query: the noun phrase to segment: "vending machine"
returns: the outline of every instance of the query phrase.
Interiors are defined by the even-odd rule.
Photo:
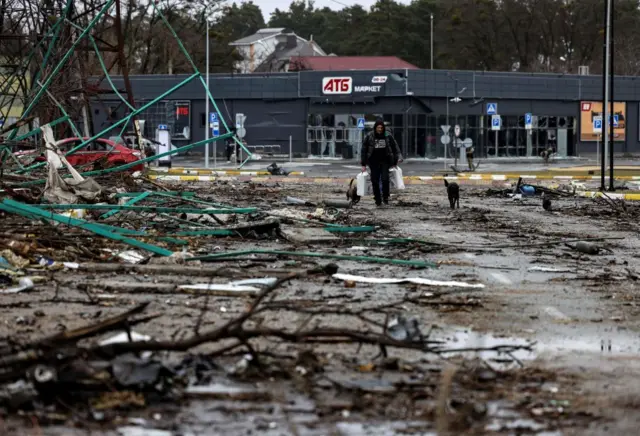
[[[167,125],[158,125],[156,132],[157,150],[157,154],[160,155],[169,152],[171,149],[171,137],[170,132]],[[156,162],[158,163],[158,166],[165,166],[171,168],[171,155],[167,155],[159,158]]]

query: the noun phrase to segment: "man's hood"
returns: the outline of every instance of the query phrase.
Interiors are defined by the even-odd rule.
[[[380,124],[383,128],[382,136],[385,136],[386,131],[386,127],[383,121],[381,120],[377,120],[374,124],[373,130],[374,134],[378,135],[377,134],[377,128]]]

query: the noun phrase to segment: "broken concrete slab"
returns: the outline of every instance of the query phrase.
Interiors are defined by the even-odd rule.
[[[331,233],[321,228],[302,228],[285,226],[281,226],[280,232],[287,240],[291,242],[304,244],[311,243],[334,242],[339,241],[339,238],[335,236]]]

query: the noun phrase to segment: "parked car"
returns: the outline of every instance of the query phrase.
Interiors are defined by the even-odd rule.
[[[141,153],[108,139],[102,138],[98,138],[88,144],[82,149],[67,157],[67,159],[71,165],[78,168],[87,169],[86,166],[91,166],[95,169],[105,168],[118,166],[135,162],[141,158]],[[90,138],[73,137],[58,141],[56,145],[61,152],[65,153]],[[24,156],[29,156],[38,151],[33,150],[15,153],[17,157]],[[133,171],[144,170],[144,164],[134,166],[129,170]],[[37,162],[47,161],[43,153],[34,159]]]
[[[137,137],[133,134],[128,134],[122,137],[120,136],[113,136],[109,137],[109,140],[125,146],[131,149],[135,150],[140,148],[137,144]],[[142,143],[146,157],[150,157],[156,154],[157,145],[161,145],[159,142],[152,139],[142,137]]]

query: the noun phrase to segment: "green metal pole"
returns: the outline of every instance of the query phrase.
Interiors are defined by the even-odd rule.
[[[46,91],[48,96],[56,105],[60,110],[69,123],[71,128],[76,136],[82,138],[82,135],[80,131],[73,122],[68,114],[64,108],[54,96],[47,90]],[[42,84],[39,80],[35,83],[39,86],[42,86]]]
[[[170,89],[130,114],[129,116],[121,120],[106,128],[102,131],[65,153],[65,157],[71,155],[83,148],[88,144],[98,138],[122,124],[127,123],[130,118],[142,112],[158,101],[161,100],[172,93],[176,90],[184,86],[197,77],[200,73],[196,73],[191,76]],[[20,172],[18,174],[36,169],[47,164],[43,162],[31,166]],[[221,137],[215,138],[220,140]]]
[[[94,225],[115,233],[138,236],[143,236],[148,237],[148,235],[144,232],[136,230],[132,230],[124,228],[112,226],[100,223],[91,223]],[[34,215],[27,212],[23,212],[19,209],[15,208],[5,205],[4,206],[0,205],[6,209],[4,210],[14,213],[19,213],[26,217],[34,220],[38,220],[42,219],[40,216]]]
[[[40,127],[20,136],[17,138],[15,138],[15,141],[20,141],[26,139],[39,133],[41,131]],[[62,117],[47,124],[50,126],[53,127],[66,121],[69,121],[69,117],[70,116],[66,115]],[[24,169],[28,171],[28,168]],[[16,173],[20,173],[22,172],[18,172]]]
[[[43,61],[41,68],[45,65],[49,54],[61,29],[61,25],[73,0],[69,0],[62,17],[60,17],[38,43],[38,44],[33,47],[23,61],[20,69],[26,75],[25,71],[28,71],[28,67],[36,53],[40,48],[49,36],[53,33],[54,37],[52,42]],[[7,85],[0,94],[7,95],[9,89],[15,81],[14,75],[17,79],[18,74],[15,71],[7,80]],[[14,99],[12,99],[7,109],[7,113],[13,107]],[[36,82],[38,78],[40,70],[39,69],[34,77],[32,83]],[[20,120],[24,119],[24,115],[21,115]],[[14,137],[17,133],[9,136]],[[26,99],[27,95],[24,96]]]
[[[108,231],[101,227],[86,221],[72,218],[50,212],[43,211],[35,207],[18,202],[6,198],[0,208],[5,210],[4,205],[9,206],[9,209],[14,208],[13,213],[18,213],[15,209],[19,210],[21,215],[34,215],[59,222],[69,226],[78,227],[89,231],[104,237],[117,241],[163,256],[171,256],[173,252],[164,248],[145,243],[119,234]]]
[[[222,140],[232,135],[230,132],[221,136],[207,139],[156,155],[127,164],[112,168],[105,169],[80,173],[83,176],[87,177],[94,176],[98,176],[115,172],[123,171],[128,169],[166,156],[175,154],[202,145],[219,140]],[[14,185],[17,187],[23,187],[42,184],[46,183],[46,179],[42,179],[24,182]],[[68,178],[72,175],[66,175],[62,178]]]
[[[190,198],[186,198],[175,195],[170,193],[157,191],[152,194],[156,196],[167,197],[175,199],[179,199],[183,201],[188,203],[201,204],[214,207],[227,208],[233,208],[232,206],[224,205],[223,204],[207,202],[202,200]]]
[[[74,0],[68,0],[62,15],[56,22],[50,31],[54,31],[53,37],[48,47],[42,62],[39,70],[35,74],[33,79],[33,83],[37,83],[39,80],[40,74],[44,69],[47,65],[50,56],[57,41],[59,37],[60,32],[62,28],[61,24],[65,21],[71,6],[74,2]],[[45,36],[41,42],[45,41]]]
[[[186,259],[188,261],[194,261],[198,260],[203,261],[237,257],[254,254],[262,254],[301,257],[308,257],[332,259],[348,261],[389,264],[422,267],[437,267],[436,263],[421,261],[396,259],[364,256],[357,256],[339,255],[310,252],[299,252],[272,250],[257,249],[255,250],[233,251],[194,257]]]
[[[130,110],[135,111],[135,108],[122,96],[113,82],[111,78],[104,62],[103,58],[100,53],[94,38],[90,34],[89,37],[91,43],[92,43],[95,53],[107,80],[114,92]]]
[[[62,59],[50,73],[44,83],[44,86],[39,89],[35,96],[30,102],[28,107],[23,113],[22,118],[27,117],[31,112],[39,101],[45,91],[57,75],[72,54],[79,43],[91,30],[113,4],[114,0],[108,0],[107,2],[91,21],[87,27],[76,39]],[[12,131],[12,136],[8,137],[11,139],[15,136]]]
[[[218,209],[206,209],[178,207],[175,208],[171,207],[145,206],[125,205],[100,204],[39,204],[35,206],[39,209],[54,210],[98,210],[123,211],[177,213],[188,213],[208,215],[243,214],[248,214],[258,212],[257,208]]]
[[[168,21],[162,13],[157,7],[155,3],[151,3],[154,9],[163,22],[167,27],[178,44],[179,48],[186,57],[188,61],[191,65],[194,71],[199,71],[191,56],[189,54],[181,40]],[[213,105],[216,112],[219,114],[221,113],[208,87],[205,79],[200,74],[200,80],[206,91],[207,97]],[[235,137],[234,138],[235,142],[247,153],[248,157],[239,167],[243,167],[246,163],[251,158],[252,154],[248,149],[243,146],[245,145]],[[223,116],[220,116],[219,118],[228,133],[230,130]]]
[[[131,206],[138,202],[143,200],[147,197],[152,194],[152,191],[147,191],[134,198],[131,199],[124,204],[127,206]],[[99,217],[99,219],[106,219],[120,212],[120,210],[114,209],[113,209]]]

